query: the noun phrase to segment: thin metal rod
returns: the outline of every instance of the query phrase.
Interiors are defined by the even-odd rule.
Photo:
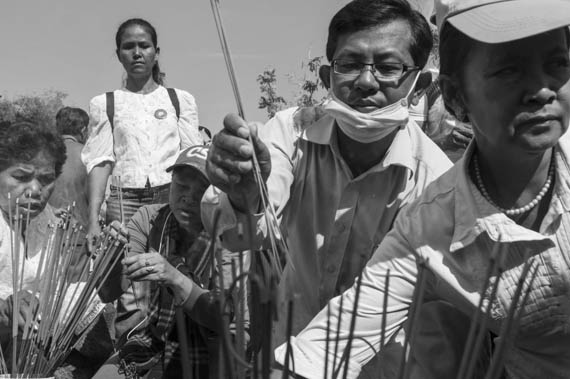
[[[236,76],[229,46],[227,41],[219,6],[219,0],[212,0],[210,1],[219,38],[227,69],[234,96],[240,117],[245,120],[245,114]]]
[[[384,289],[383,302],[382,317],[381,328],[380,351],[383,349],[386,343],[385,339],[386,329],[387,308],[388,306],[389,287],[390,275],[390,268],[386,272],[385,282]]]

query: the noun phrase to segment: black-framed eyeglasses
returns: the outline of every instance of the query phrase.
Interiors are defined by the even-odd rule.
[[[378,81],[398,80],[409,72],[420,70],[420,67],[414,66],[408,66],[398,62],[366,63],[359,62],[348,60],[339,60],[335,59],[332,62],[333,71],[338,74],[356,77],[362,73],[366,67],[370,67],[371,72]]]

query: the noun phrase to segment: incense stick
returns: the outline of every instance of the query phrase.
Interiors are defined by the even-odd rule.
[[[494,296],[492,295],[488,302],[485,312],[483,312],[485,299],[485,295],[491,279],[494,275],[496,278],[494,289],[498,283],[500,278],[499,271],[499,260],[500,244],[496,243],[493,247],[490,257],[488,269],[481,288],[479,301],[468,335],[458,372],[458,378],[468,378],[466,375],[470,367],[472,367],[471,362],[476,351],[474,348],[476,344],[476,339],[480,325],[480,321],[481,317],[488,318]]]
[[[282,379],[287,379],[290,373],[289,370],[289,361],[294,359],[292,352],[291,340],[292,332],[293,303],[293,300],[289,300],[288,304],[287,313],[286,336],[286,349],[284,365],[284,369],[282,373]],[[293,372],[296,370],[293,366]]]
[[[335,342],[333,358],[332,367],[333,377],[335,377],[336,368],[337,366],[336,364],[340,338],[340,328],[342,320],[343,308],[344,296],[340,296],[338,316],[336,330]]]
[[[260,198],[265,217],[269,240],[273,257],[274,268],[280,275],[282,271],[282,267],[279,257],[279,252],[283,252],[291,263],[287,244],[281,236],[274,207],[270,201],[266,184],[261,174],[260,166],[254,150],[252,155],[253,171],[254,178],[259,190]],[[218,0],[210,0],[212,10],[221,46],[234,96],[240,117],[244,120],[246,119],[237,79],[229,46],[225,33]],[[253,146],[253,141],[250,133],[248,139],[250,144]]]
[[[350,360],[350,353],[352,345],[352,341],[354,337],[354,332],[357,314],[357,312],[361,288],[363,271],[361,271],[357,279],[356,290],[354,304],[352,311],[351,319],[350,323],[348,340],[347,345],[344,352],[345,357],[341,361],[339,364],[339,371],[342,366],[343,360],[346,362],[344,366],[343,379],[346,379],[348,374],[348,368]]]
[[[387,313],[388,301],[389,291],[390,273],[390,269],[387,269],[386,274],[384,286],[383,302],[382,315],[381,332],[380,347],[380,352],[386,344],[385,337],[385,333],[387,320]]]
[[[523,309],[537,274],[538,266],[534,259],[528,259],[523,267],[507,316],[502,325],[500,335],[499,333],[500,338],[492,357],[490,367],[486,376],[484,377],[487,379],[493,379],[499,376],[503,361],[505,352],[507,347],[510,343],[510,339],[511,333],[516,323],[517,317],[514,315],[519,308],[519,317],[522,315]],[[521,296],[526,279],[532,268],[533,271],[527,289],[521,302],[519,303],[520,296]]]
[[[330,304],[326,306],[327,315],[326,330],[325,357],[324,378],[324,379],[328,379],[328,373],[329,355],[330,341],[331,315],[331,309]]]
[[[71,343],[78,324],[91,306],[96,295],[94,290],[108,273],[109,264],[116,262],[120,254],[116,254],[123,247],[117,238],[107,236],[102,240],[108,242],[107,246],[99,247],[92,257],[95,261],[93,275],[89,276],[81,289],[79,283],[70,288],[71,280],[70,275],[79,229],[71,223],[71,217],[69,212],[57,225],[48,227],[49,233],[40,252],[39,262],[34,280],[29,288],[33,292],[28,308],[22,308],[26,316],[23,332],[24,339],[21,344],[14,344],[11,370],[12,374],[49,376],[65,358],[72,348]],[[21,304],[16,291],[14,299],[13,326],[18,326],[17,318]],[[18,277],[13,283],[15,289],[22,285],[24,277],[18,273],[18,266],[14,267],[13,276]],[[19,260],[19,251],[20,239],[16,233],[14,240],[14,261]],[[82,275],[88,269],[90,259],[80,262]],[[21,223],[17,221],[12,230],[19,233]],[[69,303],[63,300],[68,297]]]
[[[408,316],[410,321],[408,325],[408,332],[406,332],[403,349],[404,355],[409,346],[409,356],[412,356],[413,346],[417,332],[416,325],[419,317],[425,291],[426,281],[426,274],[428,259],[421,257],[418,264],[419,267],[416,291],[413,297],[412,303],[412,307]],[[406,363],[405,355],[402,358],[400,369],[402,370],[402,379],[408,379],[410,375],[411,364]],[[401,364],[405,364],[403,368]]]
[[[18,276],[19,266],[19,260],[21,232],[20,228],[21,218],[19,211],[19,198],[16,199],[16,207],[15,212],[16,220],[15,231],[14,229],[16,244],[13,248],[12,261],[13,287],[14,292],[13,295],[13,303],[12,326],[12,364],[11,369],[13,373],[18,373],[16,366],[17,364],[16,358],[17,360],[18,332],[19,310],[19,298],[18,294],[19,282]]]

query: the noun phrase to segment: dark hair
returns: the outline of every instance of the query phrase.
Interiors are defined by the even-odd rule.
[[[87,113],[81,108],[68,107],[63,107],[57,112],[56,117],[56,129],[60,135],[70,135],[75,136],[80,135],[83,133],[89,122],[89,117]]]
[[[119,49],[124,32],[131,26],[139,26],[145,30],[151,37],[151,40],[155,48],[158,48],[157,33],[154,27],[147,21],[143,19],[139,18],[133,18],[125,21],[120,25],[115,36],[116,48]],[[152,76],[155,82],[161,85],[165,84],[164,83],[164,78],[165,74],[160,70],[158,62],[156,62],[152,70]]]
[[[475,41],[460,31],[449,23],[445,23],[440,35],[439,46],[440,73],[456,79],[462,78],[462,74],[461,71],[465,66],[467,55],[474,45]]]
[[[338,39],[343,35],[373,28],[378,26],[385,25],[395,20],[402,20],[407,21],[410,26],[411,31],[410,52],[415,64],[423,68],[427,62],[433,45],[433,39],[430,27],[427,21],[419,11],[414,10],[406,0],[353,0],[335,14],[330,23],[328,31],[328,37],[326,49],[327,60],[332,61],[337,45]]]
[[[475,41],[460,31],[448,22],[441,27],[443,28],[440,34],[439,47],[440,75],[446,75],[460,84],[463,82],[463,75],[462,71],[465,65],[468,54],[474,45]],[[445,108],[451,114],[457,118],[454,110],[446,100],[446,96],[443,96]],[[465,119],[459,121],[466,121]]]
[[[41,152],[47,153],[54,160],[56,176],[59,176],[66,159],[66,148],[64,143],[62,137],[50,128],[34,123],[26,121],[12,122],[4,121],[0,123],[0,171],[3,171],[15,164],[20,163],[27,163],[31,161]]]

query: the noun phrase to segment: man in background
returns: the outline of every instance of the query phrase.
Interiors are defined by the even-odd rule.
[[[67,151],[67,158],[63,167],[62,173],[56,181],[54,190],[49,200],[49,204],[56,208],[66,209],[69,206],[74,203],[73,215],[79,224],[86,227],[88,220],[87,174],[86,169],[80,158],[81,151],[84,145],[89,121],[89,116],[83,109],[70,107],[64,107],[57,112],[56,119],[56,126],[58,133],[62,135]],[[77,242],[83,242],[82,239]]]

